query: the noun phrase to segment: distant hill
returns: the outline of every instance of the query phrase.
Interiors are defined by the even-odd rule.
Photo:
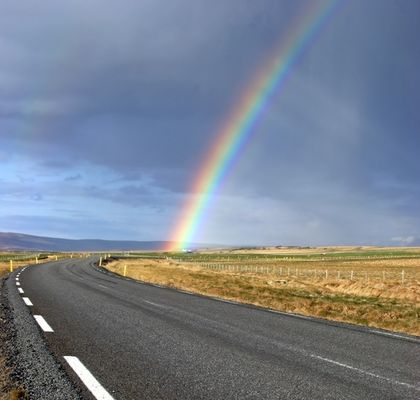
[[[58,238],[45,237],[16,233],[0,232],[0,250],[22,250],[45,251],[98,251],[117,251],[140,250],[161,250],[170,242],[160,241],[122,241],[91,239],[84,239],[78,240]]]

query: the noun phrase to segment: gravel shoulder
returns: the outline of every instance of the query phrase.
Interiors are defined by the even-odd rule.
[[[10,311],[6,303],[3,298],[5,280],[3,277],[0,281],[0,360],[0,400],[8,400],[12,398],[24,398],[25,392],[24,388],[13,378],[13,367],[10,365],[8,344],[12,339],[12,332],[9,326],[10,315]]]
[[[82,398],[79,391],[70,381],[63,368],[49,351],[39,328],[29,310],[24,304],[14,284],[15,272],[1,280],[0,304],[2,314],[2,337],[1,349],[5,352],[6,364],[10,369],[9,382],[4,386],[4,391],[12,391],[20,388],[20,392],[16,392],[15,398],[23,398],[49,400],[78,400]]]

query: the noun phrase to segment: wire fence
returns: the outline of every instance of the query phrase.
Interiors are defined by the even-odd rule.
[[[401,260],[418,259],[420,264],[420,255],[416,254],[417,255],[410,255],[364,256],[323,256],[299,255],[275,257],[270,256],[268,257],[261,256],[257,257],[227,257],[223,258],[211,257],[199,257],[195,258],[189,257],[165,257],[168,259],[186,263],[227,263],[231,264],[240,263],[264,263],[293,262],[340,262],[363,261],[369,261]],[[146,255],[144,258],[148,258]]]
[[[332,265],[325,269],[319,268],[304,268],[258,264],[236,264],[216,263],[194,262],[186,262],[182,260],[171,259],[171,260],[184,265],[186,264],[198,266],[207,269],[215,271],[237,273],[243,273],[273,275],[285,278],[314,279],[337,280],[364,281],[368,282],[373,281],[389,282],[405,284],[410,283],[420,283],[420,271],[413,269],[401,269],[395,268],[366,270],[362,269],[334,268]]]
[[[48,254],[35,254],[31,253],[33,254],[1,254],[0,257],[0,262],[9,262],[10,260],[15,261],[24,261],[35,260],[37,257],[40,261],[40,259],[44,259],[48,258]]]

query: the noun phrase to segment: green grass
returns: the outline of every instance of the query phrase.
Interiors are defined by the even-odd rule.
[[[197,262],[221,262],[232,261],[243,262],[247,261],[280,260],[302,260],[306,261],[317,260],[331,261],[340,260],[351,260],[372,259],[370,258],[381,259],[408,258],[420,258],[420,251],[404,250],[365,250],[361,251],[341,252],[323,252],[308,254],[298,254],[294,253],[286,254],[260,254],[256,253],[238,254],[228,254],[224,253],[220,254],[180,253],[167,253],[169,257],[182,261]],[[147,254],[141,255],[147,258]]]
[[[313,261],[321,260],[326,261],[346,260],[381,259],[410,258],[420,258],[420,249],[415,250],[403,249],[391,249],[365,249],[350,251],[336,251],[332,248],[321,249],[320,247],[318,252],[309,254],[301,253],[294,253],[292,248],[289,253],[276,254],[246,253],[205,253],[195,252],[191,253],[175,252],[113,252],[109,254],[116,257],[137,258],[163,259],[167,257],[178,260],[181,262],[195,262],[199,263],[204,262],[214,263],[219,262],[239,262],[262,261],[275,261],[290,260]]]

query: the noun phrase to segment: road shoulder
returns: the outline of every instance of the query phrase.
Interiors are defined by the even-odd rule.
[[[2,279],[1,286],[1,308],[5,316],[3,325],[7,333],[4,345],[8,365],[11,369],[10,375],[12,388],[24,388],[27,398],[47,400],[77,400],[81,399],[79,392],[70,381],[62,367],[50,352],[42,335],[39,328],[15,287],[12,274]]]

